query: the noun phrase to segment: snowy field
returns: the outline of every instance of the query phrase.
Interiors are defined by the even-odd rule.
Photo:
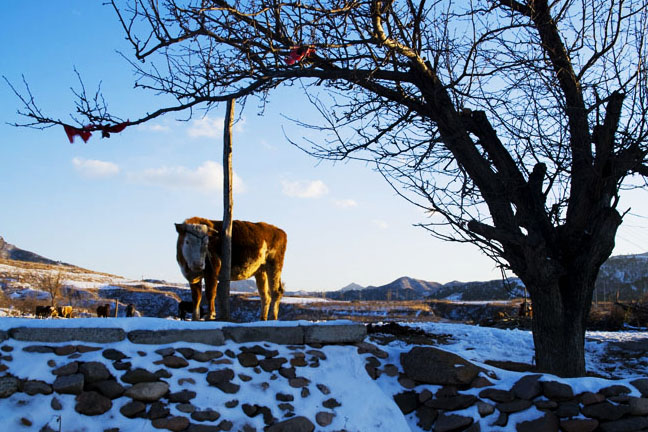
[[[404,391],[395,377],[382,375],[374,382],[365,371],[365,355],[358,355],[355,346],[326,346],[320,349],[329,359],[316,368],[304,368],[302,375],[314,382],[325,383],[341,406],[336,409],[336,416],[330,426],[319,430],[378,431],[420,431],[415,414],[404,416],[394,402],[393,395]],[[415,323],[410,325],[436,335],[449,335],[448,343],[438,347],[455,353],[495,373],[497,377],[494,383],[496,388],[510,388],[522,375],[483,364],[484,360],[501,360],[532,363],[534,354],[531,333],[527,331],[498,329],[459,324],[439,323]],[[65,409],[55,412],[50,406],[51,396],[37,395],[29,398],[23,393],[16,393],[7,399],[0,400],[0,414],[4,424],[16,424],[23,418],[34,420],[34,426],[48,421],[53,430],[58,430],[58,422],[74,418],[74,424],[64,423],[61,431],[102,431],[104,425],[119,427],[119,431],[139,431],[154,430],[149,420],[125,418],[114,410],[102,415],[93,417],[80,416],[74,412],[74,395],[57,395]],[[620,332],[589,332],[586,346],[588,371],[604,376],[618,377],[617,383],[622,384],[648,376],[648,359],[641,358],[631,361],[610,355],[609,346],[616,343],[648,340],[648,331],[624,331]],[[143,318],[40,320],[13,318],[0,318],[0,330],[23,326],[78,327],[120,327],[127,331],[136,329],[217,328],[225,324],[210,322],[181,322],[167,319]],[[0,345],[12,344],[11,372],[22,378],[52,382],[51,368],[46,365],[48,361],[62,362],[61,358],[53,354],[41,354],[42,361],[35,363],[21,349],[34,343],[9,340]],[[277,393],[293,394],[296,390],[281,380],[273,380],[269,373],[264,372],[248,385],[242,385],[236,399],[273,407],[277,403],[273,396]],[[264,429],[261,417],[247,418],[240,408],[230,409],[224,406],[225,400],[214,400],[215,390],[203,380],[198,379],[193,389],[198,395],[192,404],[216,409],[235,424],[250,424],[260,430]],[[575,392],[596,391],[612,384],[609,380],[591,377],[566,379],[545,375],[544,380],[553,380],[570,384]],[[480,419],[482,431],[514,431],[517,422],[539,417],[541,413],[535,409],[512,415],[506,428],[491,427],[492,419]],[[325,396],[312,393],[309,399],[294,397],[296,411],[313,419]],[[394,364],[401,370],[400,355],[413,347],[399,339],[379,347],[390,355],[385,361]],[[137,345],[136,349],[142,353],[132,355],[133,367],[150,367],[150,360],[161,346]],[[180,378],[197,377],[186,372],[174,371],[173,380],[169,380],[171,393],[183,390]],[[102,346],[128,352],[133,350],[133,345],[126,341]],[[243,325],[266,325],[295,326],[301,322],[280,321],[268,323],[251,323]],[[281,356],[289,356],[288,347],[274,344],[264,344],[267,348],[278,350]],[[222,351],[239,349],[241,345],[228,341],[225,346],[216,348]],[[192,343],[193,350],[209,350],[215,347]],[[427,388],[435,392],[439,386],[417,386],[417,391]],[[260,382],[270,383],[270,391],[255,383]],[[174,348],[187,346],[186,342],[167,345]],[[101,350],[91,354],[101,361]],[[472,415],[476,407],[470,407],[464,413]],[[113,401],[118,406],[123,405],[121,398]],[[114,375],[120,375],[121,371],[111,370]],[[480,389],[468,390],[477,394]],[[94,360],[85,356],[84,361]]]

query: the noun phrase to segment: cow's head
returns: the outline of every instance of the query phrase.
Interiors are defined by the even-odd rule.
[[[195,224],[184,223],[180,224],[175,224],[179,236],[180,248],[188,271],[193,274],[200,274],[204,271],[209,239],[208,233],[209,229],[206,225],[200,224]],[[189,278],[190,275],[186,274],[184,275]],[[182,264],[181,269],[185,271]]]

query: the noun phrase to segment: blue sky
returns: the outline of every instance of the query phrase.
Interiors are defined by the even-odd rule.
[[[95,134],[86,145],[79,138],[70,145],[61,126],[40,131],[6,125],[20,120],[16,114],[19,103],[6,84],[0,81],[0,203],[0,234],[9,242],[51,258],[92,269],[135,278],[158,278],[174,281],[183,280],[175,260],[176,234],[172,223],[194,216],[222,219],[222,125],[225,106],[221,105],[207,114],[197,111],[189,122],[183,114],[159,118],[146,125],[130,128],[105,140]],[[234,198],[234,216],[238,219],[271,222],[288,232],[288,247],[283,278],[289,290],[333,290],[351,283],[380,285],[404,275],[432,281],[481,280],[499,278],[499,270],[474,246],[441,242],[413,224],[425,221],[425,214],[395,195],[381,176],[362,163],[335,164],[319,162],[288,143],[285,134],[295,139],[310,136],[281,115],[302,119],[316,118],[298,87],[281,88],[271,94],[262,116],[251,98],[236,125],[234,136],[234,169],[238,182]],[[70,87],[77,87],[74,67],[81,73],[88,91],[94,91],[100,81],[110,109],[125,118],[136,118],[163,105],[166,99],[134,88],[130,66],[115,51],[130,52],[113,11],[98,1],[67,0],[63,2],[36,0],[27,2],[11,0],[2,5],[3,25],[0,29],[0,73],[19,87],[24,74],[42,110],[51,116],[64,118],[75,109]],[[645,252],[648,236],[646,219],[629,215],[619,235],[615,254]],[[637,191],[623,196],[626,207],[631,205],[633,214],[648,215],[644,196]]]

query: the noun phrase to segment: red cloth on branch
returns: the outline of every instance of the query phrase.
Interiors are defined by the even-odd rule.
[[[63,126],[70,143],[73,143],[76,136],[79,135],[86,144],[93,133],[91,132],[100,130],[102,133],[102,137],[109,138],[111,133],[118,133],[124,130],[131,123],[125,122],[110,126],[111,125],[87,125],[82,128],[78,128],[65,124]]]
[[[315,52],[315,49],[309,46],[300,46],[298,47],[293,47],[285,61],[287,65],[292,65],[306,58]]]

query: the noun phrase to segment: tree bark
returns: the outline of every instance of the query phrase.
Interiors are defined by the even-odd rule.
[[[586,321],[591,305],[591,301],[582,302],[572,301],[571,296],[555,295],[545,295],[549,291],[563,293],[568,290],[575,292],[589,292],[591,297],[591,287],[584,285],[576,287],[561,286],[561,281],[557,280],[551,286],[535,287],[531,289],[536,295],[531,294],[533,309],[532,328],[536,359],[536,367],[538,371],[551,373],[563,377],[573,377],[584,376],[586,371],[584,346]],[[546,293],[538,295],[542,290]]]
[[[229,99],[227,103],[224,132],[223,155],[223,223],[221,237],[222,244],[221,257],[221,266],[217,291],[217,296],[219,308],[219,319],[225,321],[231,320],[229,301],[230,290],[231,268],[232,228],[232,215],[233,199],[232,176],[232,131],[234,119],[235,99]]]

